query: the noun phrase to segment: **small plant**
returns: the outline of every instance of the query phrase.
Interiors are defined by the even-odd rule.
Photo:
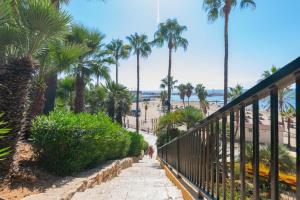
[[[137,133],[130,133],[131,141],[131,142],[129,150],[129,155],[132,156],[138,156],[142,153],[141,152],[144,148],[144,137],[141,135]]]
[[[0,113],[0,139],[2,139],[6,136],[5,135],[11,130],[2,126],[5,126],[6,123],[3,121],[1,119],[3,115],[3,113]],[[10,149],[10,147],[3,147],[5,148],[0,148],[0,160],[4,160],[7,155],[9,155]]]

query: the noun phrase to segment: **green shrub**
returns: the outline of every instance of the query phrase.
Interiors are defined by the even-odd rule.
[[[148,149],[149,145],[149,143],[148,142],[144,140],[143,145],[143,149],[145,153]]]
[[[130,133],[118,125],[112,122],[109,117],[101,113],[94,115],[83,113],[76,115],[70,112],[62,111],[55,111],[46,116],[41,116],[35,119],[33,123],[32,131],[31,135],[33,140],[33,145],[38,156],[40,163],[45,169],[58,175],[67,175],[78,172],[82,170],[93,166],[105,160],[120,158],[127,156],[129,151],[130,143]]]
[[[130,133],[131,141],[130,147],[129,150],[129,155],[132,156],[139,156],[144,147],[144,143],[145,143],[143,135],[136,133],[132,133],[134,132]]]

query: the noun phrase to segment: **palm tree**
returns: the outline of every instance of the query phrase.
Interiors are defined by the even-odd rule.
[[[122,85],[116,83],[112,81],[108,81],[106,85],[107,98],[106,101],[107,107],[106,105],[108,115],[112,120],[116,121],[121,124],[122,124],[122,117],[128,113],[129,112],[132,98],[130,93],[126,87]]]
[[[145,124],[147,121],[147,113],[149,102],[147,101],[144,102],[145,116]]]
[[[179,84],[179,85],[175,87],[178,89],[180,98],[183,102],[184,108],[185,106],[185,97],[187,92],[186,85],[184,84]]]
[[[0,149],[4,144],[4,147],[11,146],[13,156],[14,154],[16,142],[18,142],[21,135],[22,121],[24,117],[25,106],[28,93],[28,85],[32,78],[34,72],[38,69],[38,65],[36,61],[37,56],[43,52],[45,47],[52,41],[61,37],[66,30],[67,26],[71,18],[66,12],[59,12],[50,4],[48,0],[30,0],[26,1],[18,1],[15,8],[17,12],[13,13],[10,1],[0,1],[0,9],[6,8],[4,11],[0,10],[0,13],[6,13],[0,23],[0,69],[1,73],[0,78],[0,112],[4,112],[4,120],[7,121],[7,126],[12,129],[9,137],[5,138],[5,142],[1,142]],[[12,159],[8,158],[3,164],[3,170],[6,171],[8,169]]]
[[[295,110],[292,106],[286,109],[282,112],[281,113],[282,118],[285,118],[287,120],[288,136],[288,147],[291,147],[290,137],[290,133],[291,123],[292,121],[295,117],[296,115]]]
[[[200,107],[205,115],[207,114],[207,112],[209,105],[206,99],[208,95],[208,93],[204,85],[202,84],[197,84],[195,88],[195,91],[198,97],[200,105]]]
[[[100,86],[99,85],[99,82],[101,78],[104,78],[106,80],[110,80],[110,76],[109,73],[110,71],[108,66],[112,64],[114,64],[114,59],[110,56],[108,51],[106,50],[99,50],[97,55],[96,56],[95,60],[91,61],[90,63],[92,72],[96,78],[96,85]],[[99,47],[100,48],[104,45],[100,44]]]
[[[54,109],[56,96],[57,82],[57,73],[51,73],[50,75],[49,73],[46,79],[46,84],[45,99],[44,113],[47,114]],[[59,10],[61,5],[66,4],[67,4],[71,1],[69,0],[51,0],[52,6],[53,4],[55,8]],[[104,0],[100,0],[102,1]]]
[[[121,59],[125,59],[129,57],[130,52],[130,48],[129,46],[124,44],[122,40],[118,39],[114,40],[112,40],[110,44],[107,45],[108,52],[111,54],[114,59],[114,61],[116,68],[116,82],[118,85],[118,74],[119,60]]]
[[[189,105],[189,99],[193,92],[194,88],[191,83],[187,83],[186,86],[186,95],[188,99],[188,107]]]
[[[160,92],[160,97],[162,105],[163,112],[164,112],[165,104],[167,97],[167,91],[164,90]]]
[[[65,102],[65,106],[69,106],[69,109],[72,110],[73,110],[73,102],[75,90],[75,78],[72,76],[67,76],[62,79],[60,79],[58,80],[57,93],[57,97],[61,99]]]
[[[235,99],[240,96],[243,92],[244,88],[239,84],[237,84],[234,88],[230,87],[229,90],[228,96],[230,100],[231,101]],[[235,136],[237,135],[239,126],[239,113],[238,111],[234,113],[236,114],[235,119],[235,120],[237,124],[235,132]]]
[[[289,98],[292,90],[290,86],[286,86],[288,87],[278,89],[278,96],[279,112],[281,113],[283,112],[290,107],[292,107],[294,106],[289,103]],[[267,70],[263,72],[262,77],[259,81],[261,81],[267,78],[278,71],[280,69],[273,65],[270,70],[270,71]],[[281,115],[281,122],[284,128],[285,128],[284,118]],[[268,105],[267,110],[270,110],[270,103],[266,104]]]
[[[170,112],[171,108],[171,75],[172,59],[172,55],[173,49],[175,52],[178,48],[182,47],[185,51],[186,50],[188,46],[188,40],[182,37],[183,32],[187,30],[187,26],[180,26],[177,21],[176,19],[169,19],[164,23],[160,23],[159,26],[158,31],[155,33],[154,38],[153,44],[159,47],[165,46],[164,45],[164,43],[167,43],[169,51],[169,56],[168,77],[168,112]]]
[[[224,67],[224,105],[228,104],[227,103],[228,82],[228,52],[229,52],[228,48],[229,44],[228,39],[228,35],[229,17],[232,9],[238,4],[238,0],[204,0],[203,6],[206,12],[208,12],[208,20],[213,22],[213,21],[217,20],[219,16],[224,16],[225,22],[224,34],[225,46]],[[244,8],[251,7],[254,9],[256,6],[254,0],[240,0],[239,3],[240,4],[240,8]]]
[[[243,86],[242,86],[239,84],[237,84],[234,88],[230,87],[229,90],[228,96],[230,100],[231,101],[235,99],[240,96],[243,92],[243,88],[244,90]]]
[[[144,57],[148,57],[151,52],[151,47],[149,41],[148,43],[148,38],[146,35],[142,34],[138,35],[140,34],[135,33],[135,34],[128,37],[127,38],[128,42],[129,40],[130,47],[133,51],[133,55],[134,53],[137,57],[137,86],[136,105],[136,111],[140,110],[139,109],[139,103],[140,83],[140,56]],[[136,131],[138,134],[139,130],[139,116],[140,115],[136,114]]]
[[[168,77],[167,77],[161,80],[160,88],[162,89],[166,89],[164,88],[168,87]],[[176,89],[176,85],[178,82],[178,80],[174,80],[173,76],[171,76],[170,81],[171,89],[171,93],[175,87]]]
[[[67,36],[67,40],[71,43],[79,45],[83,45],[89,50],[79,57],[79,61],[77,65],[73,65],[74,67],[72,70],[76,77],[75,87],[76,93],[75,95],[74,112],[77,113],[83,112],[85,108],[84,98],[85,88],[85,79],[92,75],[92,71],[90,66],[92,62],[91,61],[91,57],[96,53],[100,46],[105,36],[101,33],[96,30],[91,30],[81,25],[73,25],[71,33]]]

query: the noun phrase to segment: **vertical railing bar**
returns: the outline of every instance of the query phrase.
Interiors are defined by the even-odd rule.
[[[225,114],[222,117],[222,190],[223,200],[226,200],[226,183],[227,165],[227,155],[226,132],[226,124],[227,118]]]
[[[216,130],[215,132],[216,140],[216,151],[215,155],[216,169],[215,168],[216,172],[216,198],[219,199],[219,132],[220,134],[219,127],[219,120],[217,117],[216,122],[216,127],[215,125]]]
[[[207,125],[207,138],[206,153],[206,182],[207,192],[210,192],[209,183],[210,182],[209,177],[209,171],[210,173],[209,166],[210,166],[209,163],[210,157],[209,153],[210,153],[209,149],[210,143],[209,138],[210,140],[210,132],[209,125]]]
[[[206,141],[207,143],[206,138],[207,140],[206,135],[206,128],[204,125],[203,130],[204,131],[203,134],[204,135],[203,142],[203,164],[202,168],[203,166],[203,174],[202,172],[203,178],[203,190],[206,190]]]
[[[271,199],[274,200],[278,200],[279,198],[278,183],[278,91],[277,87],[275,87],[271,89],[270,97],[271,99],[271,170]]]
[[[214,197],[214,179],[215,181],[214,170],[215,169],[214,162],[215,147],[214,136],[215,136],[214,125],[213,121],[212,120],[210,129],[211,135],[210,137],[211,141],[211,147],[210,145],[211,153],[210,159],[211,167],[210,175],[211,181],[211,196]]]
[[[230,194],[231,200],[234,200],[234,168],[234,112],[233,109],[230,113]]]
[[[296,199],[300,199],[300,74],[298,71],[298,74],[296,76],[296,174]]]
[[[240,194],[241,200],[244,200],[245,198],[245,193],[246,189],[245,184],[245,147],[245,109],[244,105],[241,105],[240,110],[240,172],[241,190],[241,196]]]
[[[203,141],[204,139],[203,134],[203,130],[204,129],[200,128],[200,164],[199,168],[200,166],[199,172],[200,184],[200,188],[204,187],[203,186],[203,169],[202,171],[203,167],[202,169],[203,163]]]
[[[200,153],[201,145],[200,147],[201,136],[200,129],[198,129],[197,145],[198,149],[197,147],[197,173],[196,171],[197,175],[197,186],[199,189],[200,185],[200,176],[199,178],[200,172]]]
[[[256,97],[253,101],[253,159],[254,183],[254,197],[252,198],[256,199],[259,199],[259,185],[260,187],[259,180],[259,101]]]

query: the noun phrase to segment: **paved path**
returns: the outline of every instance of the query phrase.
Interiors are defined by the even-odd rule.
[[[72,199],[75,200],[176,200],[183,200],[182,195],[180,191],[172,184],[166,176],[164,171],[156,160],[146,157],[139,162],[134,164],[133,167],[123,170],[122,171],[119,176],[107,182],[81,193],[76,193]],[[155,137],[151,135],[145,135],[145,139],[152,145],[155,140]]]

